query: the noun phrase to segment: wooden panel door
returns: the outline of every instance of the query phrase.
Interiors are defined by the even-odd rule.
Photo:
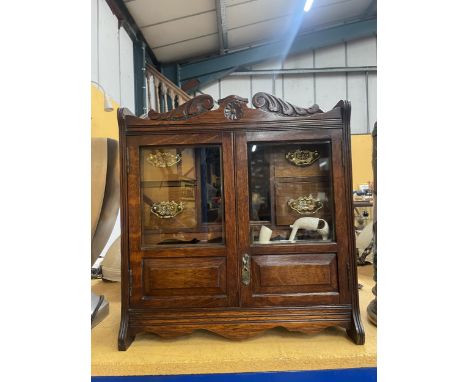
[[[267,306],[303,306],[309,304],[330,304],[349,303],[347,264],[346,209],[343,195],[344,179],[342,160],[341,133],[338,129],[313,129],[306,131],[238,132],[236,138],[236,157],[237,207],[239,226],[239,267],[241,274],[241,305],[254,307]],[[266,242],[259,233],[264,228],[271,231],[271,238]],[[298,228],[295,238],[291,239],[294,221]],[[298,222],[306,222],[312,226],[303,227]]]
[[[130,268],[130,305],[134,307],[173,308],[210,307],[225,307],[238,305],[238,284],[236,254],[236,220],[234,185],[233,138],[231,133],[208,133],[204,134],[165,135],[161,134],[128,137],[129,173],[128,177],[129,233],[130,250],[132,254]]]

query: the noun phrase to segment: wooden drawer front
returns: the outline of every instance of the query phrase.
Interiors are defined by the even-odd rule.
[[[167,181],[190,180],[196,179],[196,172],[194,150],[193,148],[176,149],[174,148],[162,148],[158,149],[144,148],[141,152],[141,169],[142,181]],[[151,164],[151,157],[159,153],[173,157],[180,156],[180,161],[172,165],[165,167],[159,167],[155,161],[152,162],[157,165]]]
[[[330,208],[331,200],[326,200],[331,194],[331,192],[328,181],[317,181],[313,182],[276,182],[275,187],[275,199],[276,203],[275,207],[276,211],[276,225],[292,225],[296,219],[306,216],[311,216],[325,219],[331,226],[331,213]],[[324,205],[323,207],[313,214],[306,214],[302,215],[295,211],[287,204],[290,199],[296,199],[300,197],[306,197],[311,194],[315,197],[321,197]]]
[[[185,187],[153,187],[143,189],[143,202],[142,206],[143,220],[143,229],[165,230],[163,231],[195,228],[197,224],[196,196],[197,188],[192,186]],[[151,202],[156,203],[166,201],[184,202],[184,210],[172,218],[160,218],[151,212]]]
[[[187,258],[143,259],[143,284],[145,296],[203,296],[225,294],[226,290],[226,259],[223,257],[214,257],[210,258]]]
[[[329,292],[337,291],[338,287],[337,282],[337,267],[335,254],[293,254],[289,255],[265,255],[253,256],[252,261],[252,280],[253,294],[277,294],[300,293]]]
[[[273,155],[274,171],[274,175],[276,178],[281,177],[305,177],[327,175],[328,177],[329,169],[329,160],[326,156],[329,154],[323,152],[323,148],[318,147],[311,149],[313,151],[318,150],[320,157],[315,162],[307,166],[297,166],[286,159],[286,156],[289,151],[293,151],[296,149],[287,150],[281,149],[271,155]]]

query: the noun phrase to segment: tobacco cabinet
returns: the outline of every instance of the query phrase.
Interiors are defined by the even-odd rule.
[[[126,350],[139,332],[150,332],[166,337],[188,334],[197,329],[206,329],[231,339],[242,339],[277,326],[309,334],[331,326],[342,326],[356,344],[364,344],[364,333],[359,313],[353,224],[350,141],[350,103],[342,100],[330,111],[324,112],[316,105],[306,109],[291,104],[266,93],[258,93],[251,99],[255,109],[249,108],[245,98],[230,96],[218,101],[219,107],[213,110],[214,102],[209,95],[201,95],[167,113],[149,112],[145,118],[134,117],[127,109],[119,109],[121,177],[122,313],[118,344],[119,350]]]

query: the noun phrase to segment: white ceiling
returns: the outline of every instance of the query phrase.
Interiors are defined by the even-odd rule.
[[[217,2],[224,3],[225,9],[224,23],[227,35],[226,47],[228,51],[236,50],[274,40],[283,39],[295,33],[301,33],[360,19],[374,0],[315,0],[311,10],[307,13],[303,12],[304,0],[146,0],[124,0],[125,4],[158,60],[163,63],[178,62],[220,54],[220,44],[216,6]],[[299,27],[293,24],[298,20],[297,15],[303,16]]]

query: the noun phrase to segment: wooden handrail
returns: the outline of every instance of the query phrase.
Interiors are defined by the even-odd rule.
[[[150,64],[146,64],[147,103],[148,107],[148,111],[151,109],[159,113],[167,112],[186,102],[191,99],[191,96],[177,86]]]

